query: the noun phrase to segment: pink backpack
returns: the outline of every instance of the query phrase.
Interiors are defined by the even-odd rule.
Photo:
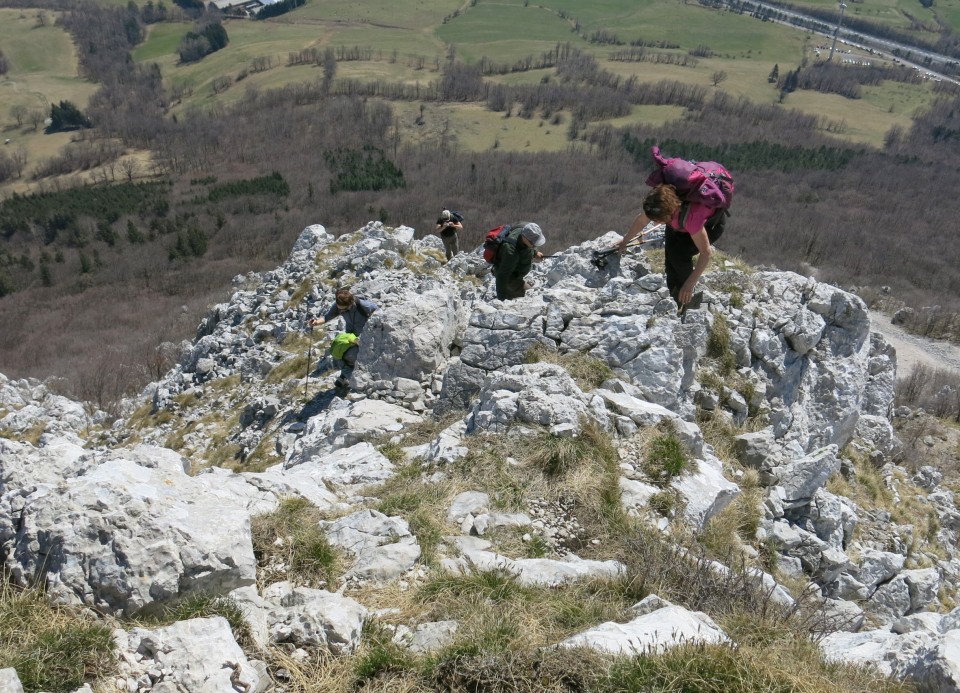
[[[677,158],[666,158],[661,155],[659,147],[655,146],[650,150],[657,168],[646,179],[646,185],[653,187],[662,184],[668,184],[676,187],[678,196],[685,202],[696,203],[715,209],[726,209],[730,207],[734,191],[733,177],[721,163],[708,161],[698,162]]]

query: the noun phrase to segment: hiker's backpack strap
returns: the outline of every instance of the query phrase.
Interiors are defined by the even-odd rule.
[[[687,219],[690,209],[690,203],[685,201],[681,203],[681,205],[678,220],[680,230],[685,230],[686,223]]]
[[[369,309],[363,304],[367,300],[358,296],[355,303],[358,311],[363,315],[363,317],[368,319],[377,308]]]

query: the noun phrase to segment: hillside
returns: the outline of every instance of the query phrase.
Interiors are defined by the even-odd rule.
[[[893,406],[897,355],[872,327],[862,299],[828,284],[787,272],[749,270],[727,259],[705,277],[704,307],[679,317],[657,268],[660,251],[643,249],[596,269],[590,254],[617,241],[616,233],[561,250],[534,267],[525,299],[492,301],[492,278],[480,256],[464,253],[444,265],[439,238],[416,239],[412,228],[371,223],[337,239],[319,224],[305,227],[282,266],[236,277],[232,297],[209,311],[192,340],[179,345],[175,366],[124,408],[120,421],[51,393],[38,381],[0,381],[0,548],[13,583],[26,587],[36,580],[60,607],[24,639],[17,603],[42,604],[30,591],[0,601],[0,681],[29,690],[75,691],[85,682],[140,691],[597,691],[862,691],[957,690],[960,674],[953,644],[957,634],[956,452],[924,457],[925,440],[940,436],[922,412]],[[314,333],[303,329],[345,283],[378,305],[362,334],[350,395],[333,393],[337,368],[325,351],[339,325]],[[67,641],[74,669],[24,665],[41,646]]]
[[[637,210],[653,142],[672,154],[723,161],[736,173],[738,192],[723,250],[753,264],[817,275],[869,298],[888,286],[884,311],[910,305],[926,320],[912,329],[946,338],[956,335],[959,288],[952,261],[960,252],[952,227],[960,204],[941,168],[956,160],[956,92],[889,61],[877,65],[829,64],[816,58],[813,37],[749,14],[693,4],[473,2],[318,3],[266,21],[240,21],[151,6],[111,8],[73,0],[43,3],[58,21],[48,60],[37,67],[49,103],[75,97],[95,128],[46,135],[32,123],[9,125],[15,159],[25,139],[27,163],[20,173],[11,163],[0,210],[0,368],[11,376],[57,377],[62,391],[108,410],[169,367],[167,344],[187,337],[208,306],[225,298],[224,288],[235,275],[272,268],[318,212],[335,228],[354,228],[370,219],[409,224],[423,236],[443,206],[464,212],[471,242],[505,219],[536,217],[556,249],[626,227]],[[177,47],[188,32],[221,19],[230,41],[201,60],[179,61]],[[49,28],[27,10],[5,10],[10,34],[45,35]],[[27,52],[18,42],[4,84],[25,84]],[[76,56],[67,51],[64,30],[73,38]],[[504,26],[523,27],[523,38],[504,31]],[[49,84],[69,84],[72,92],[56,92]],[[937,199],[918,213],[916,200]],[[395,21],[375,22],[380,10]]]

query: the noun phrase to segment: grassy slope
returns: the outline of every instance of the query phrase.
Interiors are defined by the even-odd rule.
[[[13,107],[22,105],[31,111],[39,109],[49,115],[50,104],[66,99],[83,110],[97,86],[77,76],[77,57],[69,35],[60,28],[53,26],[54,13],[47,12],[47,26],[38,26],[35,12],[0,8],[0,45],[10,64],[10,71],[0,78],[0,101],[3,105],[0,115],[4,139],[10,139],[13,147],[26,147],[29,162],[54,156],[70,138],[69,134],[44,135],[41,128],[35,132],[28,120],[18,127],[10,112]]]

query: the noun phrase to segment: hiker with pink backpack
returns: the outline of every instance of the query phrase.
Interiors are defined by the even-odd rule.
[[[665,224],[665,271],[668,290],[682,311],[694,302],[696,284],[709,265],[713,250],[713,244],[723,232],[734,189],[732,177],[725,167],[715,162],[695,162],[677,158],[666,158],[661,155],[659,147],[652,147],[652,153],[656,168],[647,178],[646,184],[653,187],[643,201],[641,213],[636,217],[617,248],[622,255],[629,245],[651,221]],[[692,258],[696,255],[700,255],[695,265]]]

